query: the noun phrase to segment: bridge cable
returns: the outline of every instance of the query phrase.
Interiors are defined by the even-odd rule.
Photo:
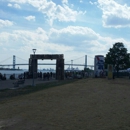
[[[2,63],[6,61],[11,58],[12,58],[12,56],[2,61],[0,61],[0,63]]]
[[[94,59],[94,58],[87,55],[87,57]]]
[[[23,59],[17,56],[16,58],[26,61],[29,61],[27,60]]]
[[[86,56],[82,56],[82,57],[77,58],[72,61],[80,59]],[[71,62],[71,60],[70,60],[68,61],[67,61],[64,63]]]

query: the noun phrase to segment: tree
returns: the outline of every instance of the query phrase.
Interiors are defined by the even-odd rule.
[[[118,74],[119,70],[128,68],[129,66],[130,61],[129,60],[129,54],[127,53],[127,49],[125,48],[123,43],[119,42],[118,42],[114,44],[112,48],[110,48],[108,53],[106,54],[105,61],[105,66],[106,68],[107,64],[113,64],[114,69],[117,71]]]

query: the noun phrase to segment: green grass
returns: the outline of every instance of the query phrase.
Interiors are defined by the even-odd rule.
[[[0,101],[6,99],[13,97],[22,95],[31,93],[46,89],[50,89],[49,88],[58,86],[66,84],[72,83],[78,80],[64,80],[62,81],[58,81],[48,82],[40,84],[37,85],[33,87],[31,86],[30,85],[23,88],[13,89],[8,89],[0,90]]]

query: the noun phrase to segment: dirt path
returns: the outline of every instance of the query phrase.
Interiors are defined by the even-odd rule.
[[[117,79],[113,80],[101,79],[83,79],[70,84],[54,87],[30,94],[16,97],[0,102],[0,130],[39,130],[37,129],[44,130],[130,130],[130,80],[126,79]]]

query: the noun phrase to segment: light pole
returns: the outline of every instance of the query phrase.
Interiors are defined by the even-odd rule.
[[[34,54],[32,59],[33,63],[33,81],[32,86],[34,86],[34,68],[35,62],[34,64],[35,60],[34,62],[35,57],[34,59],[35,55],[36,49],[32,49]]]
[[[71,72],[73,69],[73,60],[71,60]]]

